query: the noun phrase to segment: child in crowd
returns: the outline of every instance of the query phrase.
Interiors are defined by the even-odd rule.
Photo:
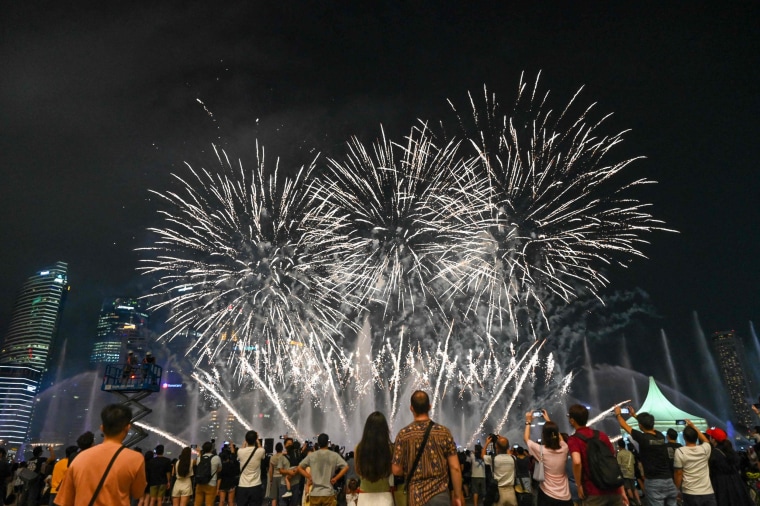
[[[358,479],[353,478],[348,481],[346,492],[346,502],[347,506],[357,506],[358,500]]]

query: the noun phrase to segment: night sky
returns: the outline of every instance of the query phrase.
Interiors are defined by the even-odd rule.
[[[758,250],[760,131],[759,3],[643,7],[640,2],[547,2],[515,9],[516,2],[459,2],[443,8],[436,2],[152,2],[149,7],[130,2],[73,3],[8,1],[0,3],[0,167],[2,171],[0,282],[0,333],[6,330],[15,294],[26,277],[57,260],[68,261],[72,288],[61,334],[75,344],[92,337],[102,297],[146,292],[149,284],[135,272],[138,256],[134,249],[150,244],[149,226],[159,225],[158,204],[147,191],[177,188],[168,175],[188,162],[195,167],[215,168],[212,142],[253,168],[256,138],[266,147],[270,161],[280,155],[285,172],[312,159],[316,153],[338,153],[351,135],[372,141],[383,127],[399,140],[417,120],[451,119],[446,98],[464,107],[468,89],[478,94],[485,84],[505,105],[513,102],[521,72],[532,83],[538,71],[555,107],[563,107],[581,85],[580,105],[596,104],[597,114],[614,113],[602,131],[612,134],[631,128],[614,157],[646,156],[629,169],[628,178],[648,177],[660,183],[638,189],[637,198],[654,204],[651,212],[681,233],[648,233],[647,260],[637,258],[628,269],[610,270],[611,290],[643,289],[659,315],[654,332],[661,326],[676,344],[690,345],[692,311],[697,311],[706,331],[734,328],[746,335],[749,321],[760,317]]]

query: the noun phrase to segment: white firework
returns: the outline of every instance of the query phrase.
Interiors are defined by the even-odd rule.
[[[642,233],[666,229],[645,210],[650,206],[641,202],[633,195],[636,187],[654,182],[643,178],[626,178],[622,171],[638,158],[613,159],[609,152],[622,141],[623,132],[609,136],[598,133],[607,115],[596,121],[591,119],[592,105],[572,119],[570,112],[578,95],[558,114],[544,107],[548,94],[537,97],[538,78],[532,90],[521,80],[516,104],[512,113],[502,113],[495,97],[484,90],[483,106],[470,96],[474,126],[470,127],[460,120],[477,153],[476,177],[483,183],[477,186],[481,191],[469,193],[469,204],[480,209],[480,218],[476,225],[480,244],[473,242],[460,271],[462,288],[477,294],[476,301],[487,305],[488,333],[495,322],[500,326],[509,321],[515,326],[520,324],[518,309],[532,306],[546,318],[544,305],[547,297],[556,296],[567,302],[575,298],[581,289],[593,294],[609,283],[601,268],[613,262],[623,266],[633,257],[645,257],[640,248],[645,242]]]
[[[240,162],[235,169],[226,154],[215,149],[220,165],[219,171],[195,170],[188,166],[191,176],[190,181],[174,175],[182,185],[182,192],[155,193],[167,204],[168,209],[162,211],[165,227],[149,229],[158,236],[153,246],[146,249],[151,257],[143,260],[142,272],[159,277],[152,296],[161,300],[153,308],[169,307],[171,328],[163,337],[170,338],[191,332],[198,337],[195,346],[201,349],[199,360],[205,355],[212,359],[221,357],[232,363],[242,354],[263,374],[283,377],[281,360],[306,342],[306,336],[313,331],[319,333],[326,344],[338,333],[343,317],[335,308],[330,294],[322,290],[319,265],[313,263],[300,231],[300,220],[304,213],[303,180],[314,167],[313,163],[299,171],[295,178],[287,178],[280,184],[278,180],[278,162],[270,173],[265,169],[264,150],[257,147],[257,164],[253,171],[246,171]]]

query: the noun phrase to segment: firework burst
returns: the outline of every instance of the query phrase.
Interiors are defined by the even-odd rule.
[[[598,132],[606,117],[592,122],[590,107],[573,117],[577,94],[558,115],[545,107],[546,97],[521,81],[514,110],[504,114],[493,96],[485,93],[484,106],[471,96],[472,114],[462,124],[469,143],[439,142],[426,126],[413,128],[403,144],[382,137],[369,146],[352,138],[344,155],[329,159],[319,174],[313,163],[280,184],[276,172],[265,171],[263,149],[259,150],[255,171],[234,168],[225,153],[217,151],[221,171],[191,170],[188,181],[177,176],[183,190],[158,194],[170,209],[163,211],[164,227],[151,229],[158,237],[141,271],[159,277],[154,294],[164,297],[156,306],[170,308],[168,339],[194,331],[199,361],[224,359],[268,397],[290,430],[296,431],[296,421],[288,417],[289,391],[327,413],[334,413],[345,431],[359,410],[387,409],[392,424],[400,410],[400,397],[411,388],[429,389],[433,405],[445,416],[444,402],[467,408],[477,419],[477,435],[489,423],[501,428],[540,368],[545,370],[544,398],[566,394],[572,375],[560,376],[553,356],[542,359],[536,312],[548,327],[547,300],[557,297],[568,303],[582,292],[594,294],[609,283],[601,268],[642,256],[643,233],[664,228],[633,195],[635,188],[652,181],[625,178],[625,170],[635,159],[611,160],[610,153],[624,135],[602,136]],[[535,340],[517,347],[510,339],[526,326]],[[475,149],[469,158],[463,151],[468,145]]]
[[[313,207],[308,217],[308,234],[326,245],[321,254],[335,261],[334,280],[359,308],[375,303],[396,316],[412,313],[417,305],[432,310],[441,302],[432,283],[442,278],[443,270],[460,235],[467,235],[471,231],[462,227],[463,221],[459,215],[461,192],[466,191],[468,162],[458,156],[458,144],[451,143],[442,148],[435,146],[427,128],[413,129],[404,146],[388,140],[384,133],[370,150],[356,138],[348,144],[348,153],[343,160],[330,159],[324,175],[311,185],[312,197],[318,204]]]
[[[302,168],[296,177],[278,184],[278,163],[270,174],[265,170],[264,150],[257,147],[257,163],[254,171],[245,171],[241,163],[235,169],[226,154],[215,149],[221,169],[217,172],[190,170],[192,178],[188,181],[174,175],[184,188],[182,192],[156,193],[170,209],[162,211],[166,227],[149,229],[159,237],[149,251],[151,258],[145,259],[142,272],[159,277],[153,292],[163,299],[154,308],[169,307],[172,328],[163,336],[170,339],[193,331],[198,337],[195,346],[201,349],[198,360],[205,356],[211,360],[222,357],[232,363],[242,354],[267,375],[283,376],[280,360],[304,344],[308,334],[315,331],[321,333],[326,343],[338,330],[343,316],[333,307],[331,295],[321,290],[319,266],[313,263],[299,230],[305,204],[301,183],[315,165]]]
[[[644,179],[626,179],[622,173],[636,158],[611,161],[610,151],[622,141],[623,132],[610,136],[599,134],[599,128],[609,115],[596,121],[591,118],[592,105],[576,117],[571,117],[578,93],[559,114],[544,107],[548,94],[538,96],[538,79],[531,90],[521,78],[515,109],[509,114],[503,113],[494,96],[485,91],[482,107],[471,95],[472,121],[459,119],[477,153],[476,177],[484,183],[469,195],[471,205],[479,208],[478,235],[482,240],[479,247],[473,242],[462,272],[461,283],[488,306],[488,333],[494,322],[520,324],[518,309],[533,306],[546,318],[544,302],[548,296],[558,296],[566,302],[576,297],[580,289],[594,294],[609,283],[599,267],[613,263],[624,265],[632,257],[644,257],[639,247],[645,243],[642,233],[666,229],[646,211],[648,204],[641,203],[633,195],[634,188],[654,182]]]

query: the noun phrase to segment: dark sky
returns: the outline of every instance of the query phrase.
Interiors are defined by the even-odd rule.
[[[446,98],[464,105],[467,90],[480,91],[485,83],[506,104],[513,100],[521,71],[532,81],[537,73],[560,107],[584,84],[580,105],[596,102],[599,113],[615,112],[604,131],[612,134],[631,128],[616,156],[647,156],[632,166],[630,174],[660,181],[638,195],[654,205],[653,214],[681,233],[649,233],[648,260],[635,260],[627,271],[611,271],[612,289],[645,289],[662,318],[661,325],[673,339],[691,332],[691,312],[697,310],[707,331],[730,328],[746,331],[748,321],[760,317],[758,252],[760,129],[759,3],[643,7],[640,2],[521,2],[532,7],[515,7],[516,2],[152,2],[146,7],[134,2],[25,2],[0,3],[0,167],[2,171],[0,282],[0,333],[6,329],[14,297],[23,280],[38,269],[59,259],[69,262],[72,290],[64,324],[65,335],[76,340],[92,334],[102,297],[143,291],[145,282],[135,272],[137,257],[134,249],[148,244],[147,227],[158,224],[157,206],[147,189],[171,189],[170,175],[186,161],[197,167],[214,165],[210,144],[217,143],[252,168],[257,137],[272,157],[280,155],[286,163],[304,163],[318,151],[338,150],[351,134],[372,140],[382,124],[398,139],[419,118],[437,120],[447,115]],[[195,99],[204,101],[213,119]]]

